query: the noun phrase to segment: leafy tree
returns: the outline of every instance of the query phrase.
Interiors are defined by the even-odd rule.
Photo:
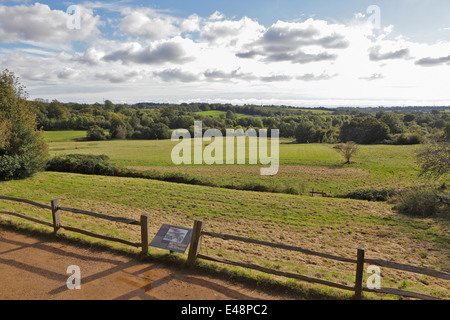
[[[235,113],[230,110],[228,110],[226,114],[226,119],[235,120],[236,118],[236,117]]]
[[[384,123],[389,127],[390,131],[390,133],[395,134],[404,132],[405,128],[403,123],[400,119],[397,114],[389,113],[384,113],[380,118],[379,120]]]
[[[96,125],[90,127],[87,133],[87,140],[92,141],[99,141],[106,140],[107,137],[103,129],[100,127]]]
[[[53,119],[58,119],[62,118],[65,114],[66,110],[57,100],[53,100],[49,105],[47,109],[47,114],[48,118]]]
[[[450,122],[447,122],[445,127],[444,130],[444,134],[445,138],[450,140]]]
[[[111,118],[110,137],[112,139],[125,139],[127,135],[127,131],[126,124],[122,116],[116,113],[113,113]]]
[[[353,119],[352,120],[344,122],[341,127],[340,130],[340,140],[343,142],[354,141],[358,141],[361,137],[363,133],[362,134],[362,129],[359,122],[357,120]]]
[[[362,136],[358,139],[356,141],[363,144],[368,144],[379,143],[389,138],[389,128],[386,124],[375,118],[365,118],[361,123]]]
[[[13,73],[6,69],[0,72],[0,180],[5,180],[25,178],[30,176],[39,171],[44,169],[48,151],[41,132],[37,130],[37,109],[34,104],[26,100],[26,95],[24,90],[24,86],[20,84],[18,79]]]
[[[114,104],[109,100],[105,100],[104,102],[105,110],[110,112],[114,111]]]
[[[165,139],[170,139],[171,136],[170,131],[168,126],[162,123],[155,123],[151,129],[154,139],[162,140]]]
[[[314,125],[311,121],[303,121],[301,122],[300,122],[295,130],[295,135],[297,143],[301,143],[316,142],[312,140],[314,140],[314,136],[315,132]]]
[[[389,139],[389,127],[383,122],[373,117],[367,117],[363,118],[354,118],[349,121],[344,123],[341,128],[340,137],[342,142],[354,141],[360,144],[368,144],[379,143],[384,140]]]

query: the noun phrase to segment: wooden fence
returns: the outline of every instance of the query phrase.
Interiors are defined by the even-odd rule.
[[[315,191],[313,188],[310,193],[312,197],[317,196],[315,195],[323,197],[328,197],[328,194],[322,191]]]
[[[446,280],[450,280],[450,273],[414,266],[389,261],[380,259],[366,258],[364,246],[358,246],[355,259],[347,258],[314,251],[298,247],[247,238],[231,235],[209,232],[203,230],[204,223],[200,221],[195,221],[193,229],[193,234],[187,262],[191,264],[195,263],[196,259],[202,259],[232,265],[264,272],[276,275],[324,285],[354,292],[354,299],[358,300],[362,298],[362,291],[396,295],[426,300],[439,300],[438,298],[414,292],[392,288],[369,289],[363,286],[364,263],[372,265],[416,273]],[[306,254],[334,260],[342,262],[356,264],[355,282],[354,286],[350,286],[337,283],[327,280],[309,277],[293,273],[271,269],[258,265],[230,260],[217,257],[213,257],[201,254],[199,252],[200,245],[202,236],[207,236],[229,241],[230,240],[261,245],[270,247],[299,252]]]
[[[121,243],[138,248],[141,247],[143,253],[147,253],[149,246],[149,217],[146,215],[141,215],[140,221],[126,218],[111,216],[73,208],[63,207],[59,205],[59,200],[52,200],[50,206],[42,204],[29,200],[10,197],[0,196],[0,200],[7,200],[15,202],[25,203],[39,208],[51,210],[53,223],[50,223],[36,219],[20,214],[12,212],[0,211],[0,213],[14,216],[37,223],[48,226],[53,228],[55,234],[61,229],[70,231],[105,240]],[[141,242],[137,243],[117,238],[98,234],[77,228],[65,225],[61,223],[61,214],[63,211],[86,215],[107,220],[132,225],[137,225],[141,227]]]
[[[421,274],[450,281],[450,273],[378,259],[365,258],[365,250],[363,246],[358,247],[355,259],[338,256],[314,251],[294,246],[264,241],[232,235],[204,231],[204,221],[194,221],[193,230],[187,260],[187,265],[193,265],[197,259],[202,259],[242,267],[276,275],[324,285],[354,292],[354,298],[358,300],[362,298],[363,291],[396,295],[427,300],[438,300],[438,298],[414,292],[392,288],[369,289],[363,286],[364,263],[373,265]],[[204,235],[228,241],[238,241],[292,251],[356,265],[354,286],[345,285],[322,279],[314,278],[294,273],[271,269],[255,264],[241,262],[200,254],[201,240]],[[50,223],[12,212],[0,211],[0,213],[18,217],[53,228],[55,234],[62,229],[110,241],[117,242],[135,247],[141,247],[144,254],[148,254],[150,236],[149,217],[141,214],[140,221],[126,218],[111,216],[73,208],[61,207],[58,200],[51,201],[51,205],[45,205],[29,200],[10,197],[0,196],[0,200],[6,200],[29,204],[44,209],[51,210],[53,223]],[[140,226],[141,230],[141,243],[136,243],[112,237],[101,235],[73,227],[67,226],[61,223],[61,215],[63,211],[86,215],[111,221]]]

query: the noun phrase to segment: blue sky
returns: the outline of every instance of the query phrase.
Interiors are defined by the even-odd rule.
[[[104,99],[130,103],[145,101],[172,102],[192,102],[196,101],[267,104],[286,104],[298,106],[383,105],[450,105],[450,95],[447,88],[450,72],[450,0],[436,0],[356,1],[352,0],[328,1],[249,0],[245,1],[187,1],[175,0],[153,1],[90,1],[70,2],[48,1],[0,1],[0,68],[7,68],[19,75],[31,98],[56,99],[61,101],[100,102]],[[67,13],[69,5],[76,5],[80,27],[73,29],[75,18]],[[374,4],[379,12],[366,11]]]

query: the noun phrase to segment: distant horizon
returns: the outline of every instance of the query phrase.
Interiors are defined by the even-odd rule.
[[[307,105],[303,106],[297,105],[273,104],[254,104],[250,103],[246,104],[235,104],[227,102],[210,102],[206,101],[174,102],[142,101],[130,103],[124,102],[116,102],[106,99],[102,102],[98,101],[90,102],[62,101],[55,99],[48,99],[36,98],[30,100],[35,101],[43,101],[46,103],[50,103],[54,100],[64,104],[87,104],[91,105],[98,104],[104,104],[106,100],[110,101],[114,104],[127,105],[132,106],[140,104],[170,105],[195,104],[195,103],[202,104],[215,104],[237,106],[271,107],[286,108],[309,109],[328,109],[351,108],[375,109],[382,108],[430,108],[428,109],[436,108],[443,109],[441,108],[450,109],[450,103],[447,105],[380,105],[377,106],[373,105],[341,105],[331,106],[319,105],[315,106]]]

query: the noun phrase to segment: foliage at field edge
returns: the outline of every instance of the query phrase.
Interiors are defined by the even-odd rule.
[[[8,70],[3,70],[0,74],[0,181],[4,180],[19,179],[28,177],[39,171],[43,170],[47,155],[47,146],[43,139],[42,132],[36,130],[36,115],[37,109],[35,105],[26,101],[26,94],[23,86],[19,83],[18,79],[13,73]]]

